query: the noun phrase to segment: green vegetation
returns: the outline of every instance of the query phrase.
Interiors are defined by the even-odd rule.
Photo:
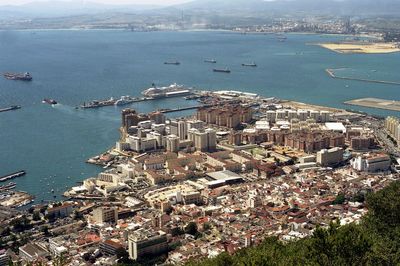
[[[256,247],[243,249],[232,255],[223,253],[215,258],[189,262],[187,266],[262,265],[399,265],[400,261],[400,182],[395,182],[388,187],[378,192],[367,195],[366,200],[370,212],[362,219],[359,225],[352,224],[339,227],[338,222],[332,222],[327,230],[319,227],[314,232],[312,236],[295,242],[283,243],[274,237],[265,239],[263,243]],[[339,201],[343,198],[339,195]]]

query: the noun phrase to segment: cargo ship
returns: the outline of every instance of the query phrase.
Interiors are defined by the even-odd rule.
[[[250,63],[243,63],[242,66],[249,67],[257,67],[257,64],[254,62]]]
[[[53,99],[52,99],[44,98],[46,99],[43,99],[42,103],[48,103],[46,104],[55,105],[59,103],[55,100]]]
[[[15,106],[12,106],[5,108],[0,109],[0,112],[4,112],[14,110],[20,109],[21,107],[22,106],[18,106],[14,105]]]
[[[227,73],[232,73],[230,72],[232,71],[227,68],[223,69],[213,69],[214,72]]]
[[[5,191],[13,189],[16,187],[16,183],[12,182],[11,182],[6,185],[1,185],[0,187],[0,191]]]
[[[180,65],[180,62],[178,61],[168,61],[163,63],[166,65]]]
[[[106,100],[95,100],[88,103],[83,103],[83,105],[79,106],[83,109],[85,109],[98,108],[108,106],[113,106],[116,102],[116,100],[115,99],[111,97],[110,99]]]
[[[23,170],[13,173],[0,177],[0,182],[2,182],[22,176],[26,174],[27,173]]]
[[[155,98],[164,98],[177,97],[189,95],[193,94],[192,90],[182,85],[179,85],[175,83],[169,86],[165,87],[158,87],[153,84],[152,87],[143,91],[142,94],[146,97],[154,99]]]
[[[14,73],[6,72],[8,73],[4,73],[4,77],[9,80],[14,80],[31,81],[33,79],[30,73],[29,72],[21,73]]]
[[[205,60],[204,61],[204,62],[209,63],[216,63],[218,62],[214,59],[207,59]]]

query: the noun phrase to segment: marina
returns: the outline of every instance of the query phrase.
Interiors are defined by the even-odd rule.
[[[373,108],[395,111],[400,111],[400,101],[388,100],[376,98],[360,98],[362,99],[358,99],[347,101],[346,100],[345,104],[349,105],[366,107]]]

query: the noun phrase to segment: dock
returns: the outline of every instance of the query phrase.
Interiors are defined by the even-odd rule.
[[[159,112],[164,113],[170,113],[184,111],[197,109],[205,106],[203,106],[203,105],[201,106],[195,106],[185,107],[170,109],[160,109]]]
[[[325,69],[326,73],[332,78],[337,79],[348,80],[364,82],[373,83],[383,84],[392,85],[400,85],[400,82],[390,81],[378,80],[370,79],[356,78],[343,76],[339,76],[334,73],[335,69]]]
[[[399,111],[400,113],[400,101],[388,100],[376,98],[360,98],[362,99],[357,99],[344,102],[344,104],[356,106],[360,106],[364,107],[381,109],[395,111]]]
[[[27,173],[23,170],[13,173],[0,177],[0,182],[2,182],[22,176],[26,174]]]

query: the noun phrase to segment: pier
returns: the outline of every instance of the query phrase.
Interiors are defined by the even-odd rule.
[[[199,106],[195,106],[185,107],[170,109],[163,109],[159,110],[159,112],[164,113],[170,113],[184,111],[197,109],[205,106],[203,105]]]
[[[23,170],[10,174],[0,177],[0,182],[2,182],[22,176],[26,174],[27,173]]]
[[[386,84],[389,85],[400,85],[400,82],[389,81],[379,80],[369,79],[357,78],[341,76],[337,76],[334,72],[335,69],[325,69],[326,73],[331,77],[335,79],[349,80],[356,81],[372,83]]]

